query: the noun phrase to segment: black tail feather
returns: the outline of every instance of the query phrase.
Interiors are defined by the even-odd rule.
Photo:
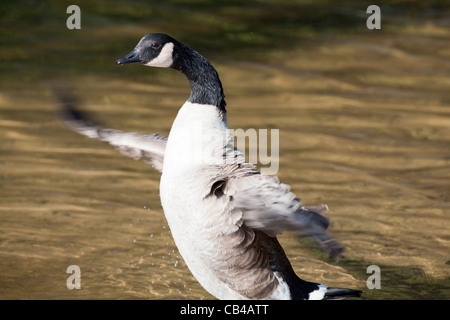
[[[358,290],[342,288],[327,288],[327,292],[325,293],[324,300],[329,300],[342,299],[352,297],[360,297],[362,293],[362,291]]]

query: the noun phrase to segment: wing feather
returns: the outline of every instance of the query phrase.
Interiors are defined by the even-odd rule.
[[[322,213],[329,208],[323,204],[316,206],[304,206],[299,198],[292,193],[289,186],[280,182],[277,177],[263,175],[259,173],[254,165],[244,162],[227,164],[221,170],[224,175],[214,181],[221,181],[221,191],[214,194],[224,194],[230,198],[230,212],[241,212],[244,225],[254,230],[262,231],[270,236],[275,236],[285,231],[293,231],[311,237],[337,262],[344,251],[344,247],[327,232],[330,222]]]
[[[136,160],[141,159],[150,164],[157,170],[162,172],[164,159],[164,155],[168,137],[157,134],[159,133],[147,134],[131,133],[113,129],[109,129],[94,125],[87,121],[83,115],[75,107],[73,102],[61,100],[60,103],[63,108],[62,120],[65,125],[74,131],[93,139],[108,143],[114,147],[123,154]]]

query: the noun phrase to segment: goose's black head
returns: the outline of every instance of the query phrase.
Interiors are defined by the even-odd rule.
[[[214,105],[218,107],[222,113],[225,113],[225,104],[223,89],[217,72],[207,59],[202,56],[197,52],[193,50],[169,36],[165,34],[154,33],[145,35],[128,55],[116,61],[117,65],[137,63],[148,66],[168,68],[172,68],[181,72],[186,75],[191,85],[191,95],[188,101],[194,103]]]
[[[140,63],[149,66],[167,68],[173,66],[173,57],[174,47],[176,43],[176,40],[165,34],[154,33],[145,35],[139,42],[137,45],[129,54],[122,58],[117,60],[116,63],[118,65],[134,63]]]

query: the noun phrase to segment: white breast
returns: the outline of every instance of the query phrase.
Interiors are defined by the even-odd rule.
[[[216,254],[217,236],[220,230],[233,227],[224,213],[226,209],[226,201],[210,197],[205,200],[205,193],[213,177],[217,176],[217,165],[223,164],[223,149],[230,137],[225,121],[221,118],[218,109],[211,105],[202,105],[186,102],[180,110],[173,124],[166,147],[163,171],[160,187],[160,193],[162,204],[170,229],[180,253],[193,274],[206,290],[217,297],[240,298],[218,279],[210,269],[211,258],[213,254],[208,255],[209,252]]]
[[[210,105],[204,105],[186,102],[179,111],[171,129],[166,148],[164,166],[163,172],[171,173],[190,170],[194,166],[205,166],[217,164],[223,164],[223,147],[233,139],[230,134],[225,121],[221,118],[217,107]]]

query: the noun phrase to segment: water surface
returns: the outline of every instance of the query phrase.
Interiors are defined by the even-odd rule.
[[[57,2],[29,2],[25,5],[7,5],[2,21],[0,117],[0,299],[213,299],[191,275],[175,246],[161,208],[159,197],[159,173],[144,163],[123,156],[108,146],[73,133],[59,123],[50,87],[63,82],[72,88],[85,112],[106,126],[127,131],[168,134],[176,112],[190,94],[185,77],[172,70],[161,70],[137,66],[115,67],[114,61],[131,50],[142,35],[151,32],[166,32],[194,47],[212,61],[221,76],[228,102],[228,120],[230,128],[280,129],[280,167],[278,175],[307,204],[328,203],[333,224],[330,230],[348,249],[337,266],[306,240],[287,233],[279,237],[298,274],[304,279],[339,286],[362,289],[366,299],[446,299],[450,297],[450,44],[449,7],[432,2],[419,9],[398,5],[382,7],[383,18],[382,30],[368,31],[365,25],[365,7],[354,3],[333,7],[324,1],[314,5],[300,2],[220,2],[213,7],[205,1],[185,2],[116,2],[100,5],[79,1],[82,12],[82,30],[70,31],[65,28],[65,7]],[[381,270],[381,290],[366,289],[366,268],[377,264]],[[68,265],[78,265],[81,270],[81,290],[67,290]]]

